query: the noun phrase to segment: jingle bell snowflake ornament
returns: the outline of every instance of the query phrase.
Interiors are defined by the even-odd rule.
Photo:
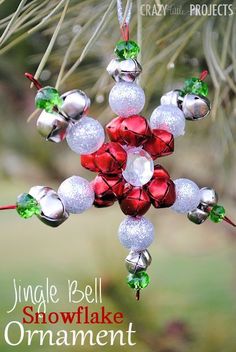
[[[144,216],[152,205],[156,209],[169,207],[179,213],[186,214],[189,220],[198,225],[209,219],[217,224],[223,220],[234,226],[236,226],[225,214],[225,210],[218,202],[218,197],[214,189],[206,187],[200,189],[195,182],[185,178],[172,180],[168,172],[159,163],[159,158],[172,154],[174,150],[174,138],[184,135],[186,120],[195,121],[206,117],[210,111],[210,104],[207,98],[208,88],[204,81],[208,71],[203,71],[199,78],[194,77],[185,81],[182,90],[174,90],[162,96],[161,105],[155,108],[148,121],[141,112],[145,104],[145,93],[136,81],[142,70],[138,57],[140,50],[138,44],[129,39],[129,21],[131,10],[130,5],[125,22],[123,18],[121,2],[117,0],[118,8],[118,16],[121,26],[122,40],[117,43],[114,52],[115,56],[106,69],[115,82],[109,96],[110,109],[117,115],[105,126],[105,131],[100,122],[88,115],[90,100],[83,91],[76,89],[60,94],[54,87],[44,87],[30,74],[25,74],[34,84],[37,89],[35,101],[36,107],[42,110],[37,122],[38,132],[48,141],[59,143],[65,139],[72,151],[80,155],[81,166],[96,174],[91,183],[80,176],[72,176],[62,182],[57,192],[47,186],[35,186],[18,197],[15,205],[3,206],[0,210],[15,209],[22,218],[26,219],[35,215],[44,223],[53,227],[59,226],[72,214],[81,214],[92,206],[98,208],[111,206],[118,201],[121,210],[126,216],[119,226],[118,237],[121,244],[130,251],[125,260],[128,272],[127,283],[136,293],[136,299],[140,298],[140,290],[146,288],[150,281],[147,270],[152,260],[148,249],[155,239],[154,225]],[[110,141],[105,141],[105,132]]]

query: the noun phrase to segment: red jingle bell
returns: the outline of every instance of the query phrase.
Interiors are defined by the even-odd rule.
[[[174,150],[174,139],[173,135],[169,132],[164,130],[156,129],[152,130],[152,135],[150,139],[144,143],[143,148],[150,154],[154,161],[157,157],[162,157],[171,154]]]
[[[145,214],[149,209],[151,205],[150,199],[147,193],[143,188],[139,187],[133,187],[127,192],[125,192],[125,196],[119,201],[120,207],[123,212],[125,215],[136,216],[141,216]]]
[[[126,152],[119,143],[111,142],[103,144],[103,145],[99,150],[95,152],[95,164],[98,169],[101,173],[108,174],[113,174],[120,173],[122,168],[124,168],[126,164],[127,158],[127,154]]]
[[[93,154],[83,155],[81,155],[81,165],[85,168],[93,172],[99,172],[99,170],[95,164],[95,153],[91,153]]]
[[[104,196],[111,197],[111,199],[113,199],[112,197],[115,196],[115,199],[121,197],[124,193],[125,181],[122,176],[121,174],[115,175],[107,175],[99,174],[92,182],[93,188],[96,196],[99,197]]]
[[[147,188],[147,192],[151,199],[152,205],[156,208],[160,208],[169,207],[174,204],[174,203],[176,199],[175,186],[174,182],[170,179],[162,178],[155,178],[148,184]]]
[[[113,205],[116,200],[116,196],[114,192],[113,191],[113,186],[115,186],[119,180],[119,177],[115,176],[111,178],[105,175],[98,175],[91,183],[93,187],[95,193],[95,197],[94,206],[99,207],[107,207]]]
[[[120,126],[120,135],[123,141],[130,146],[135,146],[137,147],[141,145],[148,140],[151,136],[151,131],[147,120],[143,117],[139,115],[133,115],[123,120]]]
[[[156,164],[154,167],[154,171],[153,175],[152,180],[156,178],[163,178],[170,179],[170,176],[166,169],[161,166],[160,164]]]
[[[113,119],[106,125],[106,132],[109,138],[112,142],[118,142],[122,144],[124,144],[123,140],[121,139],[120,132],[120,128],[121,124],[124,119],[123,117],[117,117]]]
[[[112,206],[114,204],[115,200],[110,198],[110,197],[103,196],[101,197],[97,197],[95,194],[95,199],[93,205],[98,208],[102,208]]]

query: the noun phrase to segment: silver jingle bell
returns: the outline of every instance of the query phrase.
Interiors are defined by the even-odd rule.
[[[161,105],[172,105],[179,106],[179,104],[180,90],[176,90],[178,89],[167,92],[163,95],[160,100]]]
[[[196,208],[195,210],[188,212],[187,216],[189,220],[196,224],[200,225],[201,224],[206,221],[209,215],[209,213],[200,208]]]
[[[136,59],[130,59],[119,61],[121,60],[116,59],[112,59],[108,66],[107,65],[107,70],[108,72],[116,82],[122,81],[129,82],[133,82],[139,76],[142,71],[142,67],[141,66]]]
[[[148,269],[147,268],[151,263],[152,259],[150,254],[147,249],[143,251],[130,251],[130,252],[126,258],[125,261],[127,270],[131,273],[135,273],[141,271]]]
[[[43,110],[40,115],[37,121],[37,129],[38,131],[46,140],[58,143],[64,140],[66,135],[66,133],[68,126],[68,121],[61,115],[55,112],[49,113],[44,110]]]
[[[209,206],[213,206],[217,204],[218,200],[218,196],[215,190],[211,188],[207,187],[205,187],[200,189],[200,204],[206,207]]]
[[[136,59],[126,59],[128,60],[124,60],[120,61],[120,74],[119,76],[120,80],[127,82],[132,82],[139,76],[142,71],[142,67],[141,66]]]
[[[41,208],[41,212],[38,216],[39,219],[46,224],[52,227],[56,227],[63,223],[67,219],[69,215],[65,210],[64,205],[56,192],[52,188],[43,186],[35,186],[30,189],[29,194],[35,198],[38,202]]]
[[[120,65],[120,61],[117,59],[112,59],[110,63],[108,65],[106,69],[110,76],[112,76],[112,77],[115,81],[119,81],[120,68],[119,63]]]
[[[47,194],[49,188],[51,191],[51,188],[44,186],[34,186],[30,188],[29,193],[29,194],[33,197],[38,201]]]
[[[76,121],[87,114],[87,112],[90,106],[90,100],[88,96],[82,91],[77,89],[63,93],[61,96],[63,103],[60,109],[65,113],[68,118]]]
[[[147,264],[149,267],[152,261],[152,258],[150,252],[146,249],[147,250],[143,250],[142,252],[143,258],[144,256],[147,262]]]
[[[182,106],[182,110],[184,114],[186,119],[189,120],[193,121],[201,119],[205,117],[209,114],[210,110],[211,109],[209,100],[205,97],[199,95],[191,94],[186,94],[183,99]]]

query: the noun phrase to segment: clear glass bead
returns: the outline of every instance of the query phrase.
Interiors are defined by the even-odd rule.
[[[127,150],[127,163],[125,168],[122,173],[125,180],[129,183],[134,186],[142,186],[149,182],[153,175],[154,171],[154,164],[152,159],[150,155],[145,151],[141,148],[131,148]]]

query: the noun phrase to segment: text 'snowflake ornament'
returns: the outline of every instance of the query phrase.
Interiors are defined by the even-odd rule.
[[[132,8],[128,9],[126,21],[124,21],[120,5],[118,7],[118,15],[123,40],[118,42],[115,49],[116,56],[107,67],[107,71],[116,82],[109,95],[109,103],[112,111],[117,115],[104,127],[95,119],[88,116],[90,100],[83,91],[76,89],[61,94],[53,87],[44,87],[29,73],[25,74],[34,84],[37,89],[35,101],[36,107],[43,110],[37,121],[38,132],[48,141],[57,143],[66,140],[70,148],[80,156],[81,166],[97,174],[91,182],[79,176],[72,176],[62,182],[57,192],[47,186],[35,186],[18,197],[15,205],[1,206],[0,210],[16,209],[20,216],[25,219],[35,215],[44,223],[53,227],[60,226],[71,214],[81,214],[93,205],[98,208],[111,206],[117,201],[126,217],[119,226],[118,235],[121,244],[131,251],[125,259],[128,272],[127,283],[136,293],[136,298],[139,299],[140,290],[148,286],[150,279],[146,271],[151,263],[151,255],[147,249],[154,241],[154,226],[144,215],[152,204],[155,209],[169,207],[177,212],[187,214],[188,219],[198,225],[209,219],[216,224],[224,220],[233,226],[236,226],[226,215],[224,207],[218,204],[218,197],[214,189],[207,187],[199,189],[196,183],[185,178],[171,180],[169,173],[159,163],[159,158],[169,155],[174,152],[174,138],[184,134],[186,120],[195,121],[206,117],[210,111],[210,103],[207,98],[208,90],[206,82],[207,71],[203,71],[199,78],[195,77],[186,80],[182,89],[170,91],[161,97],[161,105],[155,108],[150,118],[150,122],[140,114],[145,104],[145,93],[136,81],[142,69],[137,59],[140,49],[136,42],[129,40],[128,20]],[[110,141],[105,143],[105,131]]]

